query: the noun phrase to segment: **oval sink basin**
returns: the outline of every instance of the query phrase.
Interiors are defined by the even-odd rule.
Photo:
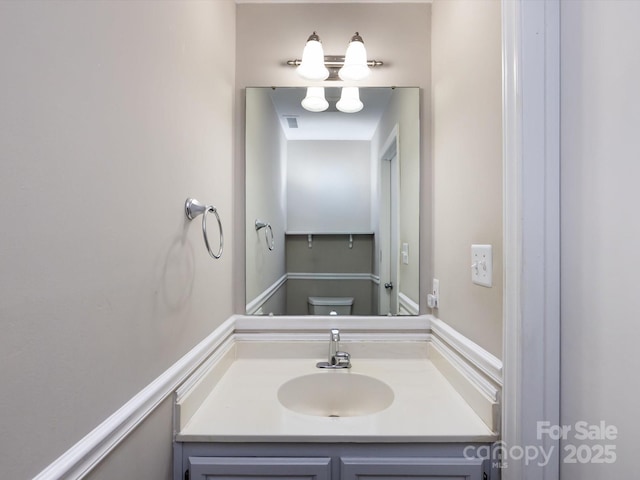
[[[295,378],[283,384],[278,391],[278,399],[283,406],[295,412],[309,415],[329,417],[342,417],[366,415],[378,412],[390,406],[394,398],[393,390],[385,383],[377,379],[364,375],[341,371],[326,371],[326,372],[311,374]]]

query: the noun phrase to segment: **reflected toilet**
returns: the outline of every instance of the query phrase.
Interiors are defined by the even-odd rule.
[[[311,315],[351,315],[354,300],[353,297],[308,297],[308,313]]]

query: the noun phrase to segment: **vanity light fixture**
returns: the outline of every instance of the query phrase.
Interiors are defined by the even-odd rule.
[[[297,67],[297,72],[302,78],[313,81],[332,80],[357,81],[364,79],[370,74],[370,67],[382,66],[384,62],[375,60],[367,60],[367,55],[362,38],[357,31],[352,37],[347,49],[345,56],[325,56],[319,37],[315,31],[309,37],[304,48],[302,59],[288,60],[288,65]]]
[[[317,35],[315,31],[309,37],[303,51],[302,59],[296,69],[299,76],[307,80],[320,81],[327,79],[329,76],[329,71],[324,64],[324,58],[323,48],[318,35]]]
[[[324,87],[308,87],[307,92],[305,97],[301,103],[302,107],[309,111],[314,112],[321,112],[325,110],[329,107],[329,104],[325,97],[325,91]]]
[[[338,72],[340,78],[345,81],[359,81],[369,76],[370,70],[367,61],[367,54],[362,37],[361,37],[357,31],[352,38],[347,48],[344,65]]]
[[[336,108],[340,111],[344,113],[356,113],[363,109],[363,104],[359,97],[359,87],[343,87],[340,100],[336,104]]]

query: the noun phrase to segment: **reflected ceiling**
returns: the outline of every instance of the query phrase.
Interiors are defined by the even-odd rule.
[[[329,107],[327,111],[316,113],[307,111],[300,104],[306,92],[305,88],[274,88],[270,94],[287,140],[371,140],[391,96],[392,89],[386,88],[360,88],[360,98],[364,105],[363,109],[356,113],[341,113],[334,107],[340,97],[341,87],[325,87],[325,96],[329,103]]]

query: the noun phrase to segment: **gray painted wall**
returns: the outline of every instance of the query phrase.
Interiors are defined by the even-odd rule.
[[[286,252],[287,273],[322,273],[345,274],[359,273],[368,274],[373,273],[374,246],[373,235],[352,235],[353,243],[349,249],[349,235],[313,235],[312,240],[312,248],[309,248],[307,235],[286,235]],[[287,296],[287,315],[307,315],[308,311],[307,299],[311,296],[340,297],[354,297],[352,314],[357,315],[376,315],[378,309],[374,302],[374,288],[377,288],[371,279],[342,279],[336,280],[308,279],[289,279],[286,284]]]
[[[0,471],[1,478],[31,478],[124,404],[232,314],[232,261],[236,240],[233,233],[232,163],[235,68],[235,5],[233,1],[191,2],[114,2],[34,1],[26,2],[0,2],[0,57],[2,61],[0,104],[0,220],[2,239],[0,246],[0,408],[1,412]],[[165,478],[169,478],[171,410],[163,406],[116,453],[113,462],[101,469],[97,478]],[[187,195],[217,205],[227,234],[224,257],[214,262],[205,251],[199,222],[186,222],[183,207]],[[122,458],[127,468],[116,469]]]

